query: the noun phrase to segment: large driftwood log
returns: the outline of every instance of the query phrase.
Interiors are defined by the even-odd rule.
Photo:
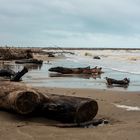
[[[103,73],[102,68],[98,68],[97,66],[93,68],[90,68],[90,66],[86,67],[80,68],[73,68],[59,67],[53,67],[48,70],[51,72],[57,72],[63,74],[99,74]]]
[[[21,86],[21,84],[10,82],[8,81],[9,82],[4,82],[0,83],[0,107],[1,109],[5,109],[8,110],[13,111],[20,114],[29,114],[33,112],[37,106],[40,101],[40,97],[37,92],[31,89],[29,89],[24,85],[25,86]]]
[[[11,82],[5,82],[0,84],[1,91],[0,92],[0,108],[1,108],[14,111],[20,114],[29,115],[27,114],[35,113],[43,115],[47,117],[47,118],[54,119],[59,121],[73,123],[73,122],[78,123],[89,121],[93,119],[96,115],[98,110],[98,105],[96,101],[92,99],[68,96],[57,95],[46,93],[41,91],[26,87],[25,85],[17,83]]]

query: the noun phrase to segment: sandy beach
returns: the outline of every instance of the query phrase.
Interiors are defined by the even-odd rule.
[[[46,139],[51,140],[55,139],[64,140],[68,139],[77,140],[84,140],[88,138],[90,140],[94,139],[97,140],[119,140],[117,139],[124,140],[139,140],[140,134],[140,110],[138,111],[135,110],[129,111],[123,108],[116,108],[115,104],[131,106],[135,107],[136,106],[140,107],[140,103],[139,100],[140,94],[138,93],[133,93],[113,91],[96,90],[82,89],[84,90],[78,89],[53,88],[46,88],[42,89],[43,88],[39,89],[42,90],[47,93],[52,93],[65,95],[74,96],[87,97],[95,99],[98,103],[99,107],[99,110],[97,115],[96,118],[104,118],[109,120],[109,124],[98,126],[94,128],[59,128],[51,125],[59,122],[57,122],[41,117],[34,118],[30,118],[26,119],[22,117],[2,111],[0,111],[0,125],[1,123],[0,132],[0,139],[5,140],[11,139],[14,140],[20,140],[18,139],[27,140],[33,139],[36,140],[44,140]]]
[[[140,140],[140,0],[76,0],[0,0],[0,140]]]
[[[140,140],[140,101],[139,103],[140,95],[140,91],[127,91],[123,90],[105,89],[73,88],[44,87],[36,86],[33,87],[45,93],[57,94],[69,96],[86,97],[96,100],[98,104],[99,108],[98,113],[95,118],[100,119],[104,118],[109,121],[109,124],[100,125],[96,127],[88,128],[60,128],[52,125],[60,123],[52,120],[49,120],[43,116],[39,117],[27,118],[7,112],[0,110],[0,139],[3,140],[46,140],[84,140],[88,139],[89,140],[133,140]],[[29,85],[32,86],[32,84]]]

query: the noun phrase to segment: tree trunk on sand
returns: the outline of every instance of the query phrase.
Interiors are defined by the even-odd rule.
[[[42,102],[43,102],[41,109],[42,113],[49,118],[56,120],[58,120],[62,122],[78,123],[92,120],[96,115],[98,110],[98,105],[96,101],[92,99],[68,96],[59,95],[47,94],[47,98],[44,98]],[[44,94],[43,96],[45,97]]]
[[[41,91],[30,88],[22,84],[16,84],[12,82],[6,83],[7,84],[2,83],[0,86],[1,87],[0,96],[0,108],[11,110],[12,110],[20,114],[29,115],[27,114],[35,113],[39,114],[51,119],[57,120],[63,122],[75,123],[79,123],[89,121],[93,119],[96,115],[98,110],[98,106],[96,101],[92,99],[68,96],[49,94],[50,93],[45,93]]]
[[[36,91],[29,89],[25,86],[21,87],[21,84],[14,83],[8,82],[4,82],[0,84],[0,107],[1,109],[5,109],[11,111],[13,111],[20,114],[26,114],[24,115],[32,113],[35,109],[40,101],[39,98],[40,100],[38,93]]]

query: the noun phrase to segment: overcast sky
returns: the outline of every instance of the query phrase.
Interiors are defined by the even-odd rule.
[[[35,47],[35,46],[44,47],[54,46],[56,45],[62,47],[120,47],[131,48],[135,47],[140,48],[140,0],[0,0],[0,45],[26,46]]]

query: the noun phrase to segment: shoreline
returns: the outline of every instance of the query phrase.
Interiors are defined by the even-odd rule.
[[[76,87],[55,87],[51,86],[53,87],[49,86],[45,87],[44,86],[40,86],[32,85],[28,83],[28,85],[30,85],[34,88],[39,88],[39,89],[43,88],[43,89],[47,88],[48,89],[53,89],[51,88],[62,90],[60,89],[64,89],[68,90],[67,89],[71,90],[75,90],[75,89],[79,90],[83,90],[87,91],[85,90],[94,91],[107,93],[110,92],[108,93],[113,92],[115,92],[115,94],[119,93],[124,94],[140,94],[140,91],[136,90],[137,91],[126,90],[120,87],[118,87],[118,89],[113,88],[115,87],[111,88],[101,89],[102,88],[97,88],[93,87],[95,88],[91,88],[83,87],[84,88]]]

